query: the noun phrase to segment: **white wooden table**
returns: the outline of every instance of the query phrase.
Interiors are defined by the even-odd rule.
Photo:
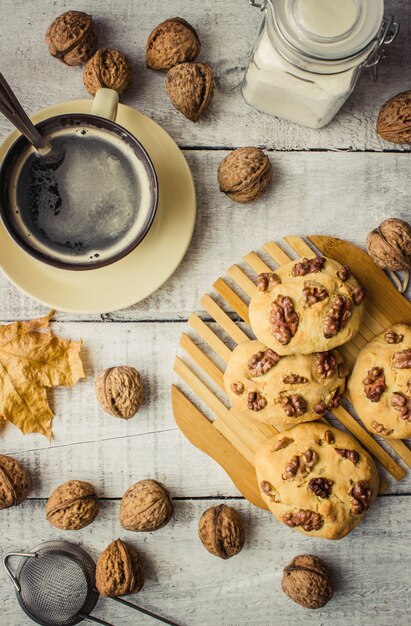
[[[71,390],[59,389],[49,394],[56,416],[53,423],[54,437],[50,444],[42,436],[23,436],[10,425],[0,432],[0,452],[15,456],[29,468],[34,483],[30,498],[22,506],[0,513],[0,553],[30,548],[41,541],[62,537],[79,542],[95,556],[113,539],[120,536],[132,542],[145,555],[147,583],[137,599],[144,607],[161,612],[186,626],[339,625],[403,626],[410,623],[410,474],[399,483],[389,478],[389,490],[379,499],[365,521],[347,539],[333,543],[311,540],[278,524],[270,514],[244,502],[222,469],[186,441],[173,421],[170,399],[173,359],[188,316],[216,277],[246,252],[288,234],[318,233],[339,236],[363,245],[366,233],[388,217],[410,218],[410,150],[380,141],[374,129],[377,112],[387,98],[410,87],[411,7],[409,0],[387,0],[387,9],[401,22],[401,34],[381,66],[378,84],[364,74],[352,96],[335,120],[323,131],[306,130],[247,108],[238,89],[261,16],[244,0],[155,0],[146,3],[135,0],[58,0],[54,1],[0,0],[0,68],[30,113],[57,101],[89,96],[83,90],[81,69],[62,66],[48,55],[42,38],[54,16],[70,8],[88,11],[95,17],[100,45],[111,45],[125,51],[135,65],[135,82],[123,100],[157,120],[181,146],[193,172],[198,196],[198,218],[193,241],[182,265],[162,289],[134,308],[100,317],[57,314],[52,329],[61,336],[84,339],[84,358],[88,379]],[[187,18],[198,30],[202,43],[201,59],[213,65],[217,89],[211,109],[196,126],[172,109],[162,88],[163,75],[145,70],[145,43],[151,28],[164,19],[177,15]],[[275,174],[270,190],[262,199],[248,206],[235,205],[218,191],[216,176],[218,164],[232,146],[259,145],[269,152]],[[166,482],[173,495],[176,515],[168,526],[152,535],[123,532],[118,522],[119,499],[130,484],[147,476]],[[324,611],[308,612],[289,601],[279,589],[283,566],[296,554],[310,551],[326,559],[335,578],[336,596]],[[91,480],[102,497],[101,514],[93,524],[78,533],[61,533],[45,522],[45,500],[55,486],[71,478]],[[94,397],[93,382],[97,371],[114,364],[131,364],[143,373],[146,402],[136,418],[126,424],[100,412]],[[247,529],[247,542],[241,554],[226,563],[206,553],[197,537],[197,522],[204,509],[220,502],[231,504],[243,514]],[[43,315],[46,309],[23,295],[0,276],[0,322]],[[21,612],[5,574],[0,572],[0,625],[11,626],[29,623]],[[117,624],[154,623],[107,600],[100,600],[95,614]],[[12,126],[1,116],[0,139],[6,137]]]

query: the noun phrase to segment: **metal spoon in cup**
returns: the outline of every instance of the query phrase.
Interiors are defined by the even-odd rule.
[[[26,138],[34,147],[41,158],[47,158],[47,163],[53,164],[61,159],[61,155],[53,154],[51,145],[49,141],[39,133],[22,107],[16,96],[2,74],[0,72],[0,110],[5,116]]]

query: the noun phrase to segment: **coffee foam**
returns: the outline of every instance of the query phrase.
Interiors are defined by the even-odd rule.
[[[47,167],[31,146],[20,158],[14,170],[14,177],[11,182],[11,200],[14,227],[32,248],[64,263],[100,263],[122,252],[138,237],[148,220],[151,207],[151,197],[150,182],[144,165],[129,145],[113,133],[98,130],[88,126],[79,126],[74,129],[59,129],[48,136],[54,152],[64,150],[64,159],[55,167]]]

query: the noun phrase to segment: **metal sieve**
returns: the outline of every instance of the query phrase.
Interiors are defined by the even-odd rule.
[[[114,626],[110,623],[90,615],[98,600],[99,594],[95,587],[95,564],[92,558],[78,545],[65,541],[51,541],[40,544],[27,553],[7,553],[2,561],[6,571],[15,586],[18,602],[29,618],[43,626],[71,626],[85,620],[108,626]],[[121,598],[110,598],[116,601],[171,626],[178,626],[177,624],[125,600]],[[13,557],[19,557],[21,561],[15,573],[10,569],[9,560]]]

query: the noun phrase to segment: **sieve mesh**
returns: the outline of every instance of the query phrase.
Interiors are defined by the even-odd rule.
[[[93,588],[94,584],[95,568],[94,563],[89,556],[76,546],[62,542],[62,545],[51,545],[35,550],[37,556],[27,558],[22,562],[17,575],[20,586],[20,600],[25,610],[39,622],[48,626],[67,626],[78,623],[82,619],[82,615],[86,615],[90,613],[96,604],[98,595]]]

